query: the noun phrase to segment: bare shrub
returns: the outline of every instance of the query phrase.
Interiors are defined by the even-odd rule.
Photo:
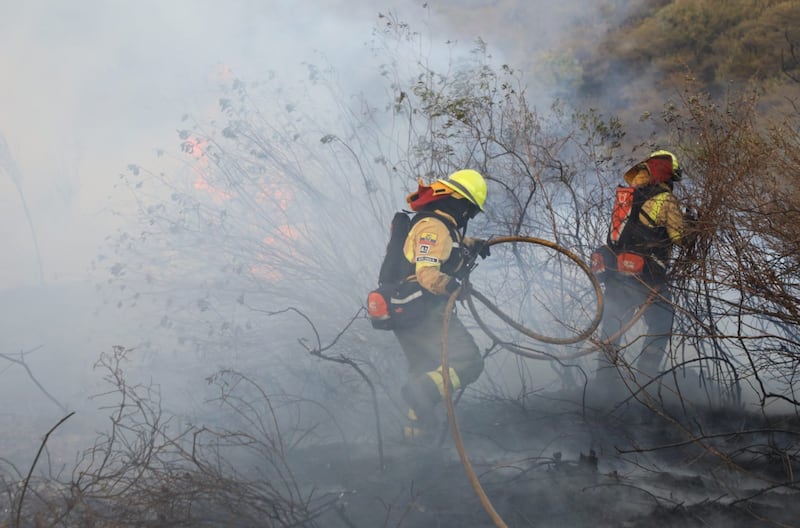
[[[164,414],[156,387],[129,383],[122,370],[132,350],[116,346],[111,353],[102,356],[97,365],[104,371],[110,391],[97,397],[113,400],[105,407],[111,412],[109,430],[99,436],[94,446],[84,452],[66,482],[58,478],[38,479],[31,484],[36,496],[25,502],[24,519],[35,519],[36,525],[87,526],[123,526],[206,525],[287,527],[309,522],[336,504],[337,494],[318,493],[296,480],[287,457],[311,430],[281,430],[279,415],[305,404],[286,397],[271,396],[245,375],[231,371],[220,371],[208,381],[219,388],[219,397],[210,404],[219,404],[235,417],[230,423],[243,426],[239,428],[179,425],[176,417]],[[17,499],[10,484],[5,489],[12,501]]]

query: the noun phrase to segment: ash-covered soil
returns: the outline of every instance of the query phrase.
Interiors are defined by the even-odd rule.
[[[800,502],[794,478],[800,421],[795,417],[768,417],[738,409],[690,409],[682,404],[655,412],[634,401],[615,408],[590,408],[580,394],[537,395],[524,402],[463,400],[457,409],[458,423],[469,458],[485,492],[501,520],[509,526],[562,527],[749,527],[800,526]],[[472,487],[443,417],[442,428],[426,443],[409,444],[402,441],[399,432],[385,430],[383,469],[375,444],[317,446],[293,453],[297,481],[313,486],[318,494],[338,494],[338,508],[325,512],[318,522],[325,527],[485,527],[496,526]]]
[[[800,498],[796,483],[800,420],[796,415],[771,416],[739,406],[696,407],[686,399],[646,406],[634,399],[602,405],[596,396],[579,391],[532,394],[523,399],[505,400],[472,392],[461,398],[455,412],[468,457],[497,517],[490,516],[468,477],[441,407],[441,424],[426,440],[408,444],[401,436],[402,422],[384,416],[382,454],[376,441],[339,442],[286,449],[286,464],[265,467],[263,459],[226,457],[218,475],[211,457],[194,467],[189,459],[175,458],[176,451],[159,451],[148,459],[150,471],[141,473],[138,461],[120,475],[108,469],[94,487],[94,496],[80,497],[82,510],[71,510],[75,499],[68,460],[94,442],[95,433],[77,416],[53,434],[30,485],[22,515],[27,527],[39,516],[38,525],[84,526],[88,518],[114,519],[114,526],[303,526],[308,528],[441,527],[492,527],[501,522],[510,527],[699,527],[773,527],[800,526]],[[1,484],[6,486],[0,505],[0,526],[13,526],[21,483],[50,421],[25,428],[4,420]],[[338,438],[352,438],[369,433],[368,421],[363,420]],[[275,455],[275,446],[257,435],[244,438],[260,442],[257,447]],[[284,508],[280,521],[271,520],[269,508]],[[264,495],[272,484],[282,492],[282,499]],[[121,491],[104,483],[107,478],[127,484]],[[125,449],[115,462],[130,462]],[[151,509],[163,502],[169,506],[156,514]],[[7,457],[13,453],[20,460],[14,468]],[[267,478],[265,485],[248,486],[258,478]],[[39,473],[59,476],[60,484]],[[305,505],[292,513],[299,498]],[[142,475],[155,479],[152,486]]]

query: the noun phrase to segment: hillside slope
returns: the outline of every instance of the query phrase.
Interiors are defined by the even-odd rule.
[[[645,112],[658,113],[666,100],[676,97],[689,78],[696,83],[695,88],[722,97],[730,89],[752,85],[761,93],[764,111],[779,116],[790,98],[796,98],[800,69],[800,3],[792,0],[720,0],[678,1],[646,0],[593,2],[589,7],[582,2],[521,2],[517,0],[500,0],[464,3],[447,0],[435,8],[464,33],[478,35],[528,78],[549,83],[557,96],[587,103],[611,114],[621,114],[627,122],[634,122]]]

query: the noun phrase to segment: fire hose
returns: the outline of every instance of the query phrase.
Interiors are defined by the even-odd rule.
[[[585,340],[590,337],[601,322],[603,310],[603,296],[600,284],[596,276],[582,259],[567,249],[552,242],[534,237],[520,236],[505,236],[491,239],[487,243],[491,246],[506,243],[524,243],[540,245],[551,249],[565,256],[577,265],[590,281],[597,301],[594,317],[586,327],[572,336],[564,337],[556,337],[544,335],[533,331],[515,320],[502,311],[485,296],[471,286],[470,281],[465,281],[465,288],[468,295],[467,302],[473,316],[484,331],[497,342],[501,342],[488,328],[478,314],[472,297],[476,298],[504,322],[520,333],[535,340],[550,344],[574,344]]]
[[[511,343],[505,342],[497,336],[481,318],[472,297],[476,299],[504,322],[522,334],[540,342],[551,344],[574,344],[588,339],[597,328],[602,319],[604,304],[603,293],[598,279],[588,266],[576,255],[565,248],[549,241],[533,237],[521,236],[503,236],[486,241],[489,246],[505,243],[527,243],[540,245],[557,251],[576,264],[591,282],[597,302],[595,314],[592,320],[586,328],[570,337],[560,338],[540,334],[526,327],[506,314],[479,291],[475,290],[467,280],[464,285],[467,293],[467,305],[478,326],[494,341],[513,353],[530,359],[543,360],[553,360],[553,355],[531,352]],[[617,332],[603,340],[594,342],[592,347],[586,348],[567,355],[560,355],[557,359],[576,359],[605,348],[630,329],[642,316],[657,295],[657,291],[653,290],[645,301],[632,316]]]
[[[564,255],[578,265],[591,281],[597,300],[597,307],[595,315],[589,325],[575,336],[564,338],[545,336],[532,331],[505,314],[484,296],[472,288],[468,280],[451,294],[448,300],[443,324],[441,360],[444,392],[443,397],[447,411],[449,425],[461,461],[470,482],[482,505],[494,523],[499,528],[508,528],[506,524],[494,508],[475,473],[465,449],[461,434],[457,424],[451,390],[451,384],[447,354],[447,337],[450,317],[457,299],[461,293],[462,289],[466,287],[467,301],[474,317],[484,331],[488,330],[482,320],[478,317],[472,297],[476,297],[503,321],[526,336],[548,343],[557,344],[571,344],[587,339],[599,324],[602,317],[603,303],[602,291],[599,282],[590,269],[581,259],[568,250],[554,243],[539,238],[520,236],[506,236],[492,239],[488,242],[489,246],[504,243],[529,243],[541,245],[552,249]],[[486,333],[496,341],[500,341],[490,332]]]
[[[442,337],[441,370],[443,378],[443,398],[447,410],[448,422],[456,448],[469,480],[483,507],[497,528],[508,528],[506,524],[494,508],[483,488],[471,464],[456,420],[451,391],[451,382],[447,354],[447,337],[450,318],[456,301],[464,289],[471,313],[482,330],[497,343],[501,344],[512,352],[533,359],[553,359],[550,356],[528,352],[512,344],[503,342],[492,332],[478,314],[473,298],[476,298],[501,320],[522,334],[536,340],[551,344],[573,344],[588,339],[599,325],[602,318],[603,308],[603,295],[599,281],[591,270],[578,256],[566,249],[552,242],[534,237],[518,236],[505,236],[491,239],[487,242],[490,246],[505,243],[527,243],[541,245],[561,253],[576,264],[590,280],[597,300],[595,314],[588,326],[572,336],[564,338],[542,335],[524,326],[502,311],[485,296],[473,288],[467,278],[461,286],[450,295],[445,312]],[[579,357],[598,350],[629,329],[642,314],[652,299],[648,300],[616,335],[587,350],[578,352],[571,357]]]

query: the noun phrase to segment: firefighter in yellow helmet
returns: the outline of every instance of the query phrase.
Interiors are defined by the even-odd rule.
[[[634,372],[646,376],[638,379],[640,383],[645,383],[659,374],[670,339],[674,316],[674,309],[667,283],[667,273],[673,245],[683,243],[684,229],[684,217],[679,202],[672,192],[674,182],[681,180],[682,172],[676,155],[659,149],[627,171],[624,176],[626,184],[618,187],[606,245],[596,251],[592,259],[593,268],[605,285],[605,304],[600,336],[610,345],[604,353],[600,353],[596,383],[598,392],[613,392],[619,385],[615,366],[624,328],[641,306],[647,304],[641,316],[647,327],[646,334],[636,343],[641,342],[641,353],[636,358],[626,358],[635,368]]]
[[[438,180],[429,186],[420,183],[419,191],[408,196],[407,201],[416,214],[412,220],[412,226],[405,241],[403,252],[414,273],[407,280],[417,282],[428,298],[418,323],[410,327],[393,330],[407,359],[409,368],[409,380],[402,388],[402,395],[408,406],[408,423],[404,429],[405,438],[417,438],[426,436],[435,421],[434,409],[444,394],[444,380],[441,363],[443,325],[448,298],[459,286],[470,254],[484,258],[489,255],[489,247],[485,240],[465,236],[468,221],[483,210],[487,194],[487,185],[482,175],[475,170],[465,169],[452,173],[448,178]],[[455,314],[451,314],[447,334],[448,365],[452,391],[462,388],[477,380],[483,369],[483,359],[475,340]]]

